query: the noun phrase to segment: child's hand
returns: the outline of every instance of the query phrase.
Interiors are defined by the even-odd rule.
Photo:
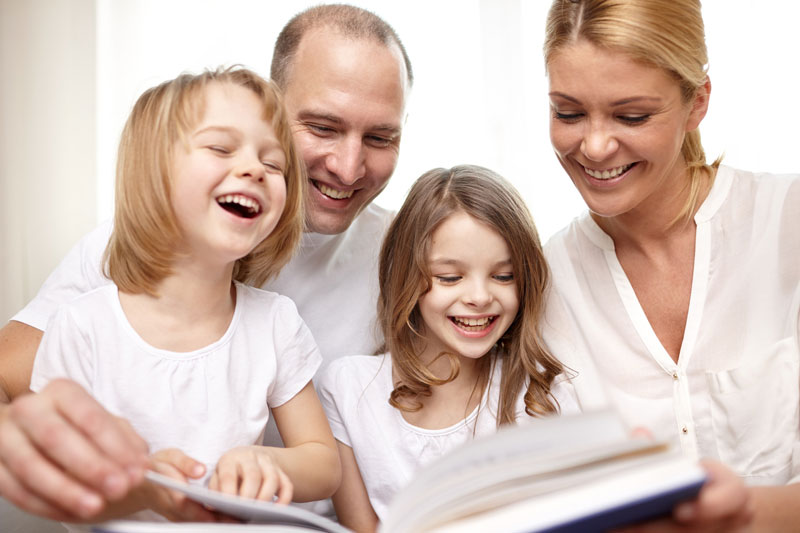
[[[246,446],[233,449],[225,453],[220,459],[209,483],[209,488],[215,490],[247,498],[270,501],[277,495],[277,503],[286,504],[290,503],[293,495],[293,486],[288,477],[272,458],[267,448],[262,446]]]
[[[151,483],[147,483],[144,497],[147,507],[162,515],[172,521],[201,521],[206,522],[217,521],[218,516],[198,503],[187,498],[185,494]],[[205,466],[177,449],[165,449],[157,452],[151,456],[151,468],[156,471],[171,478],[186,482],[191,478],[201,478],[205,472]]]

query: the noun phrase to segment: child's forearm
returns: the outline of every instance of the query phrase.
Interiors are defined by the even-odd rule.
[[[330,497],[338,488],[341,480],[341,467],[337,450],[325,443],[317,442],[307,442],[296,446],[287,448],[260,447],[263,453],[268,454],[277,465],[284,471],[291,481],[294,488],[292,501],[299,502],[314,501]]]

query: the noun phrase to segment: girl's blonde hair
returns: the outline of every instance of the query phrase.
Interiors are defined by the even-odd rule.
[[[708,60],[700,0],[553,0],[547,19],[544,52],[546,66],[562,48],[582,39],[596,46],[625,53],[635,60],[664,70],[676,80],[680,87],[684,104],[691,104],[699,89],[707,82],[707,66]],[[687,166],[689,192],[687,201],[674,221],[689,220],[693,215],[704,192],[710,189],[722,157],[708,165],[698,129],[685,134],[681,152]]]
[[[458,372],[458,357],[454,354],[445,354],[450,360],[452,372],[448,378],[440,379],[433,375],[419,357],[425,347],[424,326],[417,302],[433,285],[428,261],[431,236],[438,226],[453,213],[463,212],[494,229],[505,239],[511,253],[514,277],[520,303],[517,315],[494,349],[494,356],[503,358],[498,419],[498,425],[513,423],[515,419],[515,403],[522,386],[527,387],[525,398],[526,412],[532,416],[554,412],[558,407],[550,392],[554,378],[562,372],[562,366],[544,347],[539,328],[549,274],[536,229],[529,212],[517,191],[499,175],[483,167],[463,165],[447,169],[434,169],[421,176],[412,187],[407,198],[390,227],[380,253],[379,274],[380,294],[378,307],[379,321],[392,359],[396,383],[389,400],[393,407],[407,411],[415,411],[421,408],[421,397],[430,395],[431,387],[453,380]],[[489,371],[490,365],[483,365],[484,374]]]
[[[234,278],[257,286],[274,276],[293,254],[303,230],[304,169],[293,144],[288,117],[276,86],[253,72],[238,66],[206,71],[198,75],[185,74],[145,91],[136,102],[122,132],[117,161],[114,229],[104,255],[104,269],[107,276],[124,292],[156,294],[157,284],[172,273],[172,265],[178,254],[176,245],[182,237],[171,203],[171,164],[176,147],[187,147],[188,135],[202,118],[205,107],[205,88],[213,83],[237,85],[251,90],[263,104],[263,120],[270,123],[284,152],[287,163],[284,174],[286,186],[286,203],[278,223],[270,235],[245,257],[238,260],[234,268]]]

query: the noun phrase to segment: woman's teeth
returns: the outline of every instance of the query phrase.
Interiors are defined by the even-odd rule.
[[[585,167],[584,168],[585,172],[590,176],[597,179],[605,180],[609,179],[614,178],[622,174],[628,170],[633,166],[633,163],[625,165],[616,168],[604,170],[595,170]]]

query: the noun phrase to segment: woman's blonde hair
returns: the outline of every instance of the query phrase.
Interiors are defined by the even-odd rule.
[[[526,412],[532,416],[555,412],[558,405],[550,393],[554,378],[562,372],[562,366],[544,347],[539,328],[549,276],[548,269],[534,223],[523,201],[514,187],[496,173],[482,167],[465,165],[446,169],[432,169],[416,181],[388,231],[380,253],[379,272],[380,293],[378,306],[379,322],[385,338],[386,348],[391,354],[396,382],[390,397],[391,406],[406,411],[416,411],[422,407],[420,398],[431,394],[431,387],[453,380],[458,374],[458,357],[454,354],[444,354],[450,359],[451,375],[443,380],[434,376],[419,357],[425,346],[425,329],[417,302],[431,287],[431,273],[428,262],[431,236],[443,221],[456,212],[463,212],[494,229],[504,238],[511,252],[513,271],[520,304],[517,315],[493,351],[492,357],[503,357],[498,418],[498,425],[515,422],[515,401],[524,385]],[[483,364],[484,375],[491,365]]]
[[[177,245],[182,237],[171,203],[171,164],[176,146],[187,146],[187,137],[202,118],[205,107],[205,88],[212,83],[237,85],[251,90],[263,104],[263,120],[270,123],[283,150],[287,162],[284,175],[287,190],[285,207],[276,226],[269,236],[247,255],[236,262],[233,273],[235,279],[259,286],[276,274],[291,257],[301,236],[303,227],[304,169],[293,144],[289,122],[281,97],[275,85],[249,70],[237,66],[206,71],[197,75],[185,74],[145,91],[136,102],[122,132],[117,161],[114,229],[104,256],[105,274],[124,292],[156,294],[157,284],[172,273],[172,265],[177,256]]]
[[[665,70],[679,83],[684,103],[692,102],[700,88],[706,83],[708,59],[701,8],[699,0],[553,0],[547,19],[544,52],[546,66],[563,47],[582,39],[596,46],[625,53],[635,60]],[[689,194],[687,202],[675,220],[689,220],[694,213],[704,192],[711,188],[721,157],[709,166],[701,141],[699,130],[695,129],[685,135],[681,151],[687,166]]]

